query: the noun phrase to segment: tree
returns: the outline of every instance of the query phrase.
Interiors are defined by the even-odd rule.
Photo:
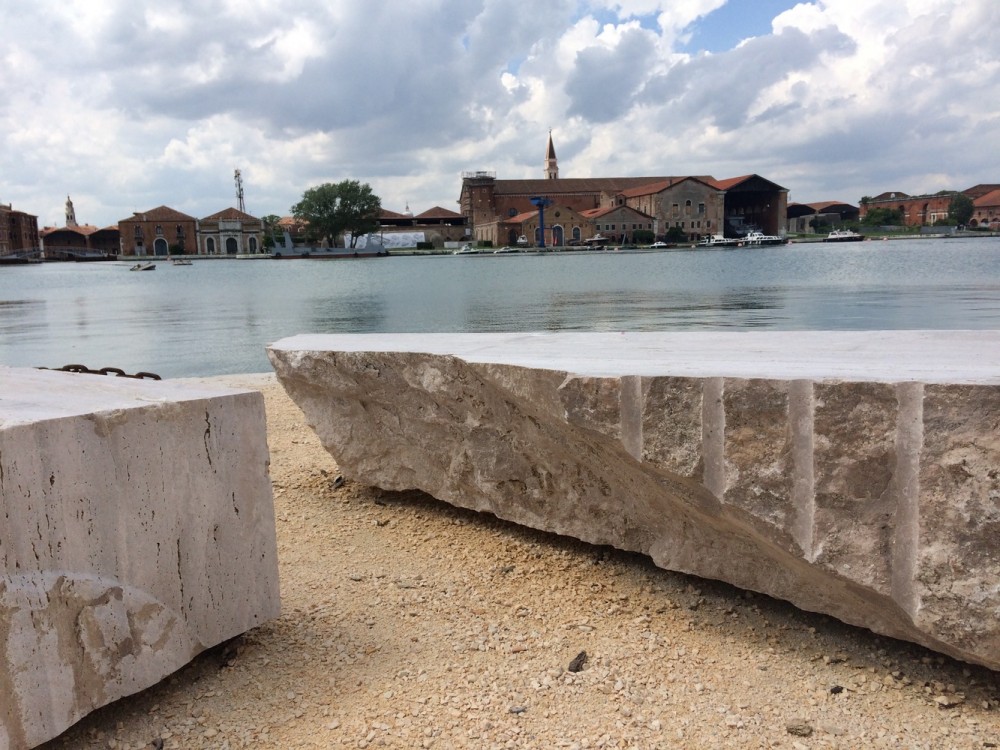
[[[897,209],[873,208],[868,211],[863,221],[864,224],[874,226],[895,226],[902,225],[903,219],[901,212]]]
[[[955,193],[952,198],[948,208],[949,218],[954,220],[959,225],[966,225],[972,217],[975,209],[973,201],[969,196],[963,193]]]
[[[352,233],[350,247],[354,249],[358,237],[378,229],[381,206],[380,198],[373,193],[370,186],[354,180],[345,180],[338,183],[325,183],[306,191],[301,201],[294,205],[291,210],[295,218],[306,222],[316,237],[327,237],[332,246],[337,246],[337,237],[346,232]]]

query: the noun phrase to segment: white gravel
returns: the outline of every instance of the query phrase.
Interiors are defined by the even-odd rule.
[[[950,660],[913,645],[887,639],[731,586],[656,569],[648,559],[529,530],[437,502],[421,493],[391,494],[347,482],[334,490],[337,467],[272,377],[230,378],[229,382],[263,389],[267,403],[283,603],[283,617],[199,658],[159,685],[99,710],[44,747],[48,750],[103,748],[540,748],[987,748],[1000,746],[1000,674]],[[583,650],[587,655],[581,672],[566,669]]]

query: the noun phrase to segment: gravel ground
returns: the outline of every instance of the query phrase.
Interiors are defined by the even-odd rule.
[[[262,389],[266,399],[276,512],[283,616],[205,654],[157,686],[99,710],[44,747],[48,750],[90,748],[790,748],[987,748],[1000,746],[1000,674],[958,662],[913,645],[881,637],[728,585],[659,570],[646,558],[518,527],[489,516],[452,508],[420,493],[390,493],[338,480],[338,469],[273,377],[250,376],[226,381]]]

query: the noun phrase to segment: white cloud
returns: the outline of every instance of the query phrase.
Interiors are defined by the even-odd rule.
[[[554,127],[561,175],[760,173],[792,189],[794,200],[852,199],[884,189],[935,190],[1000,179],[1000,56],[994,34],[1000,26],[1000,4],[989,0],[820,0],[796,4],[773,19],[772,33],[746,40],[730,51],[689,54],[679,49],[695,22],[723,5],[725,0],[554,0],[525,9],[504,0],[429,0],[376,3],[349,0],[94,1],[79,5],[37,0],[6,18],[0,85],[0,197],[51,221],[60,216],[66,193],[73,194],[81,220],[107,225],[137,210],[165,203],[202,216],[232,203],[232,168],[242,168],[250,207],[258,213],[285,213],[310,184],[349,177],[373,183],[389,208],[455,207],[462,169],[494,168],[507,177],[540,176],[546,133]]]

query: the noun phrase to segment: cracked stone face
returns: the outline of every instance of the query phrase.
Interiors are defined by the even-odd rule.
[[[528,526],[647,554],[661,567],[727,581],[889,635],[917,642],[961,659],[1000,669],[1000,477],[1000,343],[997,332],[738,333],[734,334],[402,334],[293,337],[273,344],[268,352],[280,380],[347,476],[389,490],[419,489],[455,505],[489,512]]]
[[[276,545],[262,395],[169,381],[155,382],[0,367],[0,541],[0,749],[32,747],[53,737],[97,707],[149,687],[187,663],[200,652],[279,615]]]

